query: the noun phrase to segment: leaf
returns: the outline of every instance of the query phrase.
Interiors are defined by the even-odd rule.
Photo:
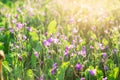
[[[27,70],[26,76],[27,74],[26,80],[34,80],[34,75],[32,70],[31,69]]]
[[[57,73],[56,80],[64,80],[65,72],[69,65],[69,62],[63,62],[62,64],[58,69]]]
[[[36,62],[37,60],[34,54],[32,54],[31,59],[31,64],[33,65],[30,65],[34,68],[36,68]]]
[[[49,37],[51,33],[52,34],[56,32],[56,28],[57,22],[54,20],[50,22],[48,26],[48,35]]]
[[[104,38],[103,37],[102,42],[106,47],[108,45],[108,41]]]
[[[12,70],[12,68],[10,68],[8,62],[7,61],[3,61],[3,63],[2,64],[5,69],[9,71],[7,72],[11,72]]]
[[[114,73],[114,79],[116,79],[118,77],[119,69],[118,67],[117,67],[113,69]]]
[[[31,37],[32,41],[38,41],[39,39],[38,35],[36,31],[38,31],[36,29],[32,27],[32,30],[34,30],[29,33]]]

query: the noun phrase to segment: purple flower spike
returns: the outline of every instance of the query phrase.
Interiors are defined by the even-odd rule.
[[[42,75],[39,80],[43,80],[43,79]]]
[[[68,56],[68,52],[64,51],[64,55],[67,56]]]
[[[14,29],[12,27],[10,30],[11,33],[14,33]]]
[[[50,43],[54,42],[53,41],[53,38],[51,36],[47,41]]]
[[[108,70],[108,66],[105,65],[104,68],[104,70]]]
[[[0,30],[1,31],[2,31],[6,28],[1,27]]]
[[[76,64],[75,68],[76,66],[76,70],[81,70],[82,69],[82,65],[80,64]]]
[[[86,48],[84,47],[82,47],[82,49],[80,53],[84,58],[86,55]]]
[[[28,27],[27,28],[28,31],[32,31],[32,28]]]
[[[116,47],[114,50],[113,48],[113,53],[116,53],[117,51]]]
[[[102,55],[104,59],[105,57],[106,59],[107,54],[105,51]]]
[[[91,44],[90,48],[93,49],[94,48]]]
[[[35,57],[38,58],[39,56],[38,52],[34,52]]]
[[[44,46],[47,46],[45,47],[50,46],[50,43],[46,40],[44,40],[43,42]]]
[[[55,74],[57,69],[57,63],[55,63],[51,66],[53,67],[51,71],[52,74]]]
[[[79,79],[81,80],[85,80],[84,76],[83,78]]]
[[[57,63],[55,63],[54,62],[53,67],[56,67],[57,65]]]
[[[107,80],[107,77],[106,77],[101,80]]]
[[[22,56],[19,56],[18,58],[21,62],[23,58],[22,57]]]
[[[95,70],[91,70],[89,71],[90,75],[95,76],[96,74],[96,70],[94,69]]]
[[[56,72],[57,67],[53,67],[51,71],[52,74],[55,74]]]
[[[67,52],[69,50],[68,46],[66,46],[65,51]]]
[[[16,25],[18,29],[21,29],[23,26],[23,24],[21,23],[17,23]]]

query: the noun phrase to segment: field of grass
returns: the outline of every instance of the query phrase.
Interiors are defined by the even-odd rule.
[[[120,80],[120,0],[0,0],[0,50],[3,50],[5,54],[5,58],[2,63],[4,80]]]

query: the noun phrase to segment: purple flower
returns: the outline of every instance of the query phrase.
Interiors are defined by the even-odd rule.
[[[75,67],[76,67],[76,70],[81,70],[82,69],[82,65],[77,63]]]
[[[54,67],[58,66],[57,65],[57,63],[55,63],[51,66]]]
[[[83,78],[79,79],[81,80],[85,80],[84,76]]]
[[[57,66],[54,66],[51,71],[52,74],[55,74],[57,69]]]
[[[41,67],[43,65],[43,61],[41,61],[40,64]]]
[[[16,14],[15,18],[18,18],[18,14]]]
[[[107,77],[106,77],[101,80],[107,80]]]
[[[94,48],[91,44],[90,48],[93,49]]]
[[[107,54],[105,51],[102,55],[104,59],[105,57],[106,59]]]
[[[47,41],[50,43],[54,42],[53,41],[53,38],[51,36]]]
[[[78,31],[75,27],[72,32],[75,33],[79,32]]]
[[[80,53],[84,58],[86,55],[86,48],[84,47],[82,47],[82,49]]]
[[[27,38],[24,34],[23,36],[23,40],[26,40]]]
[[[18,58],[21,62],[23,58],[22,57],[22,56],[19,56]]]
[[[90,36],[89,40],[92,41],[93,40]]]
[[[67,45],[65,48],[65,52],[68,52],[69,48]]]
[[[94,31],[96,31],[96,26],[95,26],[91,29]]]
[[[39,56],[38,52],[34,52],[35,57],[38,58]]]
[[[56,72],[56,68],[53,68],[51,72],[53,74],[57,73]]]
[[[96,74],[96,69],[92,70],[89,71],[90,75],[95,76]]]
[[[74,23],[75,21],[74,17],[71,17],[68,22],[70,23]]]
[[[43,42],[44,46],[47,46],[45,47],[50,46],[50,43],[46,40],[44,40]]]
[[[2,31],[6,28],[1,27],[0,30],[1,31]]]
[[[39,80],[43,80],[43,76],[41,76]]]
[[[11,33],[14,33],[14,29],[12,27],[10,30]]]
[[[113,53],[116,53],[117,51],[117,49],[115,47],[113,50]]]
[[[100,42],[98,45],[101,50],[104,50],[105,49],[102,43],[101,45]]]
[[[53,41],[56,45],[58,43],[58,39],[54,38]]]
[[[61,56],[58,57],[60,58],[58,59],[63,60],[63,57]]]
[[[108,66],[104,65],[104,70],[108,70]]]
[[[68,56],[68,52],[64,51],[64,55],[67,56]]]
[[[16,24],[16,19],[12,20],[13,25],[15,22]]]
[[[28,31],[32,31],[32,28],[28,27],[27,28]]]
[[[23,24],[21,23],[17,23],[16,25],[19,31],[23,26]]]
[[[57,63],[54,63],[52,66],[52,68],[51,73],[54,74],[56,73],[57,67]]]

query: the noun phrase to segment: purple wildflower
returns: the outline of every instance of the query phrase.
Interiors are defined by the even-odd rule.
[[[105,49],[102,43],[101,45],[100,42],[98,45],[101,50],[104,50]]]
[[[113,50],[113,53],[116,53],[117,51],[117,49],[115,47]]]
[[[82,69],[82,65],[77,63],[75,67],[76,67],[76,70],[81,70]]]
[[[6,28],[1,27],[0,30],[1,31],[2,31]]]
[[[76,34],[78,31],[75,27],[72,32]]]
[[[23,24],[21,23],[17,23],[16,25],[18,29],[18,30],[22,28],[23,26]]]
[[[104,65],[104,70],[108,70],[108,66]]]
[[[39,80],[44,80],[42,75]]]
[[[104,59],[105,57],[106,59],[107,54],[105,51],[102,55]]]
[[[55,74],[57,69],[57,63],[55,63],[51,66],[53,67],[51,71],[52,74]]]
[[[15,24],[16,23],[16,19],[12,20],[12,23]]]
[[[32,31],[32,28],[28,27],[27,28],[28,31]]]
[[[95,76],[96,74],[96,69],[92,70],[89,71],[90,75]]]
[[[50,43],[46,40],[44,40],[43,42],[44,46],[47,46],[45,47],[50,46]]]
[[[23,58],[22,57],[22,56],[19,56],[18,58],[21,62]]]
[[[16,14],[15,18],[18,18],[18,14]]]
[[[35,57],[38,58],[39,56],[38,52],[34,52]]]
[[[82,47],[82,49],[80,53],[84,58],[86,55],[86,48],[84,47]]]
[[[57,65],[57,63],[55,63],[51,66],[54,67],[58,66]]]
[[[76,45],[72,44],[68,47],[72,49],[73,48],[75,48],[75,46]]]
[[[106,77],[101,80],[107,80],[107,77]]]
[[[14,29],[12,27],[10,30],[11,33],[14,33]]]
[[[53,41],[56,45],[58,43],[58,39],[54,38]]]
[[[64,55],[67,56],[68,56],[68,52],[64,51]]]
[[[53,41],[53,38],[51,36],[47,41],[50,43],[54,42]]]
[[[91,44],[90,48],[93,49],[94,48]]]
[[[65,48],[65,52],[68,52],[69,48],[67,45]]]
[[[26,40],[27,38],[24,34],[23,36],[23,40]]]
[[[58,57],[60,58],[58,59],[63,60],[63,57],[61,56]]]
[[[68,22],[69,23],[74,23],[75,21],[74,17],[71,17]]]
[[[79,80],[85,80],[85,78],[83,77]]]
[[[89,40],[92,41],[93,40],[90,36]]]

